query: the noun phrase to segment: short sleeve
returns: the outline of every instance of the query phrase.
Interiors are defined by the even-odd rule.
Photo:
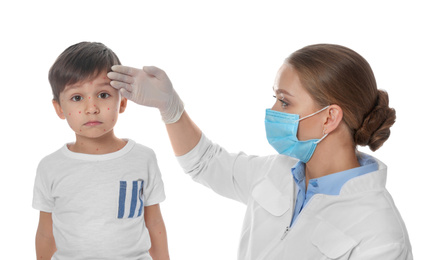
[[[150,162],[147,183],[145,183],[145,191],[144,189],[145,197],[145,206],[149,206],[157,204],[162,202],[165,200],[165,196],[164,185],[158,165],[157,160],[154,152],[152,155]]]
[[[33,197],[32,207],[38,210],[46,212],[52,212],[54,207],[54,199],[51,195],[51,191],[49,181],[47,177],[48,175],[42,161],[38,167],[35,179]]]

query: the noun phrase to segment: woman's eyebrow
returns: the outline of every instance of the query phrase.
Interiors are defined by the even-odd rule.
[[[274,90],[276,94],[284,94],[294,97],[294,96],[284,89],[277,89],[273,87],[273,92]]]

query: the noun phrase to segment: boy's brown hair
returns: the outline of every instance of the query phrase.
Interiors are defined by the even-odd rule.
[[[80,42],[69,47],[61,53],[52,66],[49,71],[49,80],[53,94],[53,100],[59,102],[59,94],[64,90],[66,86],[85,80],[91,80],[102,72],[110,72],[113,65],[121,65],[120,60],[114,52],[102,43],[94,42]]]

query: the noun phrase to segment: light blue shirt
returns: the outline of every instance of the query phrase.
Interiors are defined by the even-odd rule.
[[[292,169],[292,173],[298,188],[298,191],[293,218],[290,226],[292,226],[302,210],[312,197],[315,194],[338,195],[343,185],[349,180],[355,177],[359,176],[378,170],[378,164],[373,157],[361,153],[358,159],[360,166],[352,169],[327,175],[322,177],[310,180],[306,192],[305,175],[305,163],[299,161]]]

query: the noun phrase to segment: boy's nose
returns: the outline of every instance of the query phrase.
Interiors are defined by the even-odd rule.
[[[86,114],[98,114],[100,111],[98,107],[94,102],[88,101],[88,103],[86,109]]]

